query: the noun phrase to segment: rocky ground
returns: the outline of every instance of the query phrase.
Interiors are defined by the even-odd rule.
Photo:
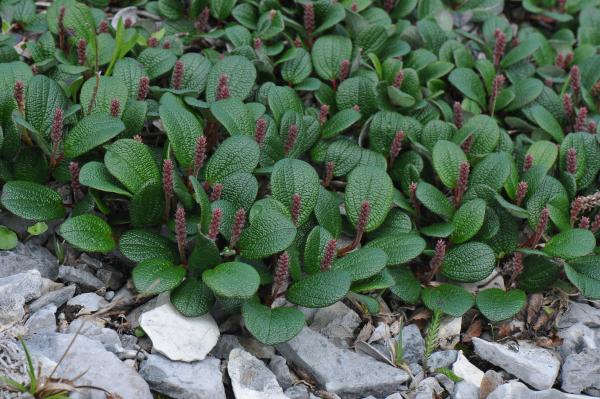
[[[156,398],[215,399],[225,398],[250,399],[367,398],[371,399],[432,398],[528,398],[547,399],[600,397],[600,309],[588,302],[571,302],[567,311],[555,320],[558,345],[549,350],[526,340],[504,339],[495,343],[487,332],[471,339],[472,344],[465,345],[460,335],[469,328],[469,319],[444,318],[438,335],[437,350],[424,363],[425,343],[421,327],[412,320],[403,326],[395,315],[377,318],[361,317],[350,302],[337,304],[321,310],[305,310],[308,326],[293,340],[274,348],[262,345],[242,332],[238,317],[217,313],[197,318],[186,318],[179,315],[164,296],[150,299],[137,296],[126,279],[127,272],[117,259],[93,257],[67,252],[62,266],[49,249],[48,237],[38,236],[25,241],[12,250],[0,252],[0,374],[27,383],[25,354],[16,337],[22,336],[36,366],[39,380],[53,382],[60,379],[76,389],[70,397],[139,399]],[[389,344],[400,334],[403,345],[403,364],[395,368]],[[1,222],[24,236],[25,223],[3,216]],[[0,388],[0,398],[25,397]]]

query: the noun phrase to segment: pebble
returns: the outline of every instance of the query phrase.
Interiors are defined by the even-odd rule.
[[[407,363],[419,363],[423,361],[425,350],[425,342],[417,325],[415,324],[405,326],[402,330],[402,344],[404,352],[404,358]]]
[[[44,294],[39,298],[29,304],[29,311],[34,312],[50,304],[60,307],[66,303],[69,299],[73,297],[76,291],[76,285],[69,285],[64,287]]]
[[[429,377],[422,380],[419,384],[416,390],[416,394],[414,399],[430,399],[441,394],[444,390],[438,382],[434,377]]]
[[[571,302],[569,308],[558,320],[556,324],[559,329],[564,329],[578,323],[582,323],[591,327],[600,326],[600,310],[594,307],[584,303],[575,302]]]
[[[37,270],[30,270],[0,279],[0,297],[21,296],[28,302],[41,296],[42,292],[42,278],[40,272]]]
[[[25,315],[24,304],[25,306],[25,300],[22,296],[18,295],[11,296],[4,296],[0,297],[0,331],[7,329],[12,326],[16,323],[23,319]]]
[[[579,353],[569,355],[565,360],[561,370],[561,378],[562,382],[561,387],[566,392],[579,394],[583,391],[592,389],[596,390],[600,389],[600,352],[596,349],[590,349],[588,348]]]
[[[452,364],[456,361],[458,354],[458,350],[441,350],[443,351],[438,351],[431,354],[428,360],[427,365],[430,371],[433,371],[439,368],[451,368]]]
[[[462,321],[461,317],[456,318],[446,317],[441,320],[438,336],[438,341],[440,349],[452,349],[460,342],[460,336]]]
[[[71,298],[67,303],[68,306],[77,306],[81,307],[80,314],[85,313],[91,313],[95,312],[109,304],[104,298],[100,296],[95,293],[84,293]]]
[[[489,395],[486,399],[593,399],[592,396],[568,394],[555,389],[549,389],[537,391],[534,391],[530,389],[523,383],[516,381],[511,381],[500,386]]]
[[[451,396],[452,399],[480,399],[480,389],[476,386],[466,381],[461,381],[455,384],[454,389]]]
[[[477,355],[483,359],[501,368],[537,389],[540,390],[548,389],[552,387],[558,375],[560,367],[560,362],[555,354],[546,349],[540,348],[526,341],[519,341],[517,347],[487,341],[477,338],[473,338],[474,348]]]
[[[45,333],[49,333],[56,332],[57,327],[56,324],[56,318],[55,314],[57,310],[57,308],[54,304],[50,304],[37,311],[31,315],[25,324],[27,328],[29,334]]]
[[[330,306],[318,309],[314,314],[309,328],[311,328],[332,340],[336,345],[348,348],[355,337],[354,331],[359,327],[361,320],[358,314],[340,301]]]
[[[153,350],[175,361],[185,361],[189,362],[203,360],[210,351],[216,344],[220,333],[216,323],[210,314],[197,317],[185,317],[176,310],[171,303],[166,303],[141,315],[140,324],[153,343]]]
[[[77,284],[83,289],[90,291],[94,291],[104,287],[104,283],[95,276],[89,272],[84,270],[78,269],[74,267],[62,265],[59,267],[58,278],[66,282],[72,282]]]
[[[287,399],[274,374],[266,367],[264,363],[243,349],[237,348],[232,350],[229,356],[228,367],[228,372],[236,399]]]
[[[460,377],[465,381],[479,388],[482,380],[484,376],[484,372],[472,364],[464,355],[462,351],[460,351],[455,362],[452,366],[452,370],[456,375]]]
[[[271,359],[268,366],[273,373],[276,377],[279,384],[284,390],[290,387],[294,384],[294,379],[291,373],[286,361],[282,356],[274,355]]]
[[[0,251],[0,278],[10,276],[30,270],[38,270],[42,277],[54,280],[58,274],[58,267],[56,258],[44,247],[28,242],[26,244],[18,243],[16,248],[6,251]]]

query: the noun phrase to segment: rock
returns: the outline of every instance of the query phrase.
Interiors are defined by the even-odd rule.
[[[67,303],[68,306],[77,306],[81,307],[80,314],[87,313],[92,313],[108,305],[108,302],[102,297],[94,293],[85,293],[76,296],[70,299]]]
[[[582,323],[587,326],[594,327],[600,326],[600,310],[594,307],[584,303],[575,302],[571,302],[569,308],[558,320],[556,324],[559,329],[564,329],[578,323]]]
[[[455,382],[450,379],[450,378],[443,374],[436,374],[435,377],[445,390],[451,393],[453,392],[455,384]]]
[[[17,247],[9,251],[0,251],[0,278],[6,277],[30,270],[38,270],[43,278],[56,279],[58,272],[58,266],[56,258],[44,247],[28,242],[26,244],[18,243]]]
[[[451,396],[452,399],[479,399],[479,395],[480,391],[478,387],[466,381],[461,381],[455,384],[453,392]]]
[[[404,353],[404,358],[407,363],[419,363],[423,361],[423,357],[425,352],[425,342],[423,338],[417,325],[415,324],[405,326],[402,330],[402,342]]]
[[[395,393],[386,397],[385,399],[403,399],[402,395],[398,392],[396,393]]]
[[[42,281],[41,294],[42,296],[50,292],[55,291],[59,289],[64,287],[64,284],[60,283],[61,282],[56,282],[46,278],[42,277]]]
[[[175,399],[225,399],[225,393],[220,366],[220,360],[213,358],[207,358],[201,361],[193,362],[189,363],[172,361],[161,355],[155,354],[151,354],[141,365],[139,373],[149,384],[153,390],[166,395]]]
[[[361,320],[357,313],[340,301],[328,307],[318,309],[314,314],[310,327],[311,328],[332,340],[337,346],[348,347],[355,336],[354,331],[359,327]]]
[[[5,296],[13,296],[17,295],[22,296],[25,300],[27,302],[40,297],[42,292],[42,278],[39,271],[35,270],[30,270],[0,279],[0,297]]]
[[[25,306],[25,300],[22,296],[18,295],[11,296],[0,296],[0,332],[10,327],[21,320],[22,320],[25,315],[24,304]]]
[[[121,346],[125,349],[135,349],[137,344],[138,338],[133,335],[123,334],[119,336],[121,342]]]
[[[438,382],[434,377],[429,377],[422,380],[419,384],[416,390],[416,394],[414,399],[431,399],[436,396],[441,394],[444,390]]]
[[[576,353],[568,356],[565,360],[561,372],[561,376],[562,382],[561,386],[562,390],[571,393],[580,393],[591,388],[600,389],[600,352],[596,349],[587,348],[580,353]]]
[[[260,359],[271,359],[275,354],[275,349],[273,346],[265,345],[261,343],[252,337],[240,337],[239,341],[243,348],[249,352],[254,356]]]
[[[103,268],[96,272],[96,277],[103,282],[106,287],[112,290],[119,289],[123,284],[125,280],[124,274],[118,271],[107,268]]]
[[[560,362],[555,354],[546,349],[540,348],[525,341],[518,341],[518,350],[516,351],[509,347],[498,343],[490,342],[477,338],[473,338],[474,348],[477,355],[483,359],[501,368],[539,390],[548,389],[552,387],[560,369]]]
[[[101,260],[94,258],[86,253],[82,253],[77,261],[78,264],[83,264],[88,266],[94,269],[95,270],[99,270],[103,268],[104,266],[103,262]]]
[[[327,338],[305,326],[298,336],[287,342],[277,346],[278,351],[290,362],[312,375],[327,391],[335,393],[347,399],[361,398],[367,395],[383,396],[399,391],[401,385],[410,378],[405,371],[389,366],[370,357],[350,350],[339,348],[327,340]]]
[[[269,368],[273,373],[276,377],[279,384],[284,390],[290,387],[294,384],[294,379],[290,371],[286,361],[282,356],[274,355],[271,359],[269,363]]]
[[[170,303],[166,303],[141,315],[140,324],[153,343],[153,350],[164,355],[171,360],[191,362],[204,359],[208,353],[216,344],[220,333],[216,323],[209,313],[200,317],[184,317]]]
[[[302,384],[297,385],[286,389],[284,392],[287,398],[292,399],[308,399],[310,398],[310,394],[306,386]]]
[[[68,301],[75,293],[76,289],[76,285],[70,285],[44,294],[39,298],[32,302],[29,306],[29,311],[34,312],[50,304],[60,307]]]
[[[115,296],[115,292],[113,291],[107,291],[104,296],[104,299],[110,302]]]
[[[63,355],[67,352],[54,377],[72,379],[78,376],[77,384],[99,387],[104,389],[123,398],[132,399],[153,399],[147,383],[132,369],[128,367],[113,354],[105,350],[101,344],[82,335],[54,333],[33,335],[26,340],[26,344],[29,350],[36,359],[40,354],[57,363]],[[71,396],[72,398],[89,399],[103,399],[107,396],[99,390],[81,389],[79,393]],[[67,350],[72,341],[71,348]]]
[[[570,355],[580,353],[586,349],[597,350],[600,345],[600,335],[597,334],[595,330],[582,323],[577,323],[565,329],[559,330],[558,335],[563,339],[563,343],[558,349],[564,360]]]
[[[78,332],[83,335],[89,338],[99,342],[104,345],[105,349],[111,352],[116,353],[123,351],[123,350],[119,336],[114,330],[104,327],[104,321],[94,317],[80,317],[72,322],[66,332],[74,334]]]
[[[465,381],[479,388],[482,380],[484,376],[484,372],[472,364],[464,355],[461,350],[458,354],[456,362],[452,366],[452,370],[457,376],[461,377]]]
[[[86,290],[91,291],[97,290],[104,287],[104,283],[95,276],[89,272],[82,270],[69,266],[62,265],[59,267],[58,278],[66,282],[72,282],[78,284],[81,288]]]
[[[242,347],[237,336],[229,334],[222,334],[219,338],[216,345],[210,352],[211,355],[215,357],[223,360],[229,358],[229,353],[235,348],[240,348]]]
[[[450,317],[446,317],[441,320],[438,336],[439,347],[442,349],[453,349],[460,340],[460,336],[462,321],[462,317],[454,318]]]
[[[266,367],[264,363],[243,349],[238,348],[231,350],[228,363],[228,372],[236,399],[287,399],[278,383],[274,374]]]
[[[56,323],[56,318],[55,314],[57,310],[57,308],[54,304],[50,304],[45,307],[32,314],[27,321],[25,325],[28,330],[28,334],[50,333],[55,332],[57,328]]]
[[[442,351],[434,352],[428,359],[427,365],[430,371],[433,371],[439,368],[451,368],[452,364],[456,361],[458,354],[458,350],[446,350]]]
[[[486,399],[594,399],[591,396],[568,394],[562,392],[554,389],[550,389],[538,391],[534,391],[530,389],[523,383],[516,381],[511,381],[500,386],[489,395]]]
[[[484,377],[482,380],[479,392],[479,396],[483,399],[487,398],[491,392],[492,392],[498,387],[504,383],[504,379],[501,374],[493,370],[487,370],[484,375]]]

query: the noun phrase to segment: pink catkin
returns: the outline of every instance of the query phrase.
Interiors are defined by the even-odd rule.
[[[390,163],[390,167],[394,165],[393,164],[400,152],[402,147],[402,140],[403,142],[405,136],[404,131],[400,130],[395,135],[392,141],[392,142],[389,154]]]
[[[585,217],[581,217],[579,223],[579,228],[584,229],[589,229],[590,227],[590,221],[589,217],[583,216]]]
[[[320,108],[319,115],[319,121],[321,125],[324,125],[327,121],[329,113],[330,108],[329,105],[325,104],[322,104]]]
[[[350,73],[350,61],[346,59],[345,59],[340,62],[338,76],[339,82],[343,81],[348,78],[348,77]]]
[[[178,249],[180,256],[182,262],[186,263],[186,255],[185,250],[187,233],[186,232],[186,216],[184,207],[178,206],[175,215],[175,222],[176,226],[175,228],[176,238]]]
[[[337,239],[330,239],[326,245],[325,249],[325,253],[321,261],[320,266],[320,271],[325,271],[329,270],[334,259],[336,254],[337,243]]]
[[[220,227],[222,216],[222,212],[221,208],[215,208],[212,212],[211,220],[208,234],[208,238],[213,241],[215,241],[218,235]]]
[[[133,140],[137,141],[138,142],[143,144],[143,139],[141,135],[139,134],[137,134],[133,136]]]
[[[125,18],[124,23],[124,27],[127,28],[131,28],[133,26],[134,22],[132,19],[128,17],[129,18]]]
[[[284,293],[287,287],[288,282],[289,278],[289,271],[290,257],[287,252],[284,252],[279,256],[275,270],[273,290],[274,290],[273,296],[276,297]]]
[[[195,24],[196,29],[200,32],[206,32],[209,30],[209,26],[210,10],[208,7],[204,7],[202,11],[201,11]]]
[[[181,60],[178,60],[175,64],[173,71],[172,80],[171,84],[174,89],[177,90],[181,89],[183,81],[185,65],[184,64]]]
[[[148,76],[144,76],[139,79],[139,81],[137,98],[140,102],[146,99],[149,92],[149,84],[150,80]]]
[[[500,29],[496,29],[494,34],[495,38],[494,55],[494,65],[499,65],[500,61],[503,57],[506,45],[506,35]]]
[[[418,210],[419,206],[419,203],[417,198],[416,195],[417,188],[418,186],[416,182],[411,182],[408,187],[409,194],[410,200],[412,205],[415,210]]]
[[[493,83],[492,93],[491,100],[493,102],[495,102],[498,97],[499,94],[501,89],[505,82],[506,78],[502,75],[497,75],[494,80]]]
[[[193,171],[193,175],[196,177],[203,165],[206,157],[206,144],[207,146],[206,136],[199,136],[196,140],[195,150],[194,154]]]
[[[596,98],[600,97],[600,81],[598,81],[592,86],[591,93],[592,97]]]
[[[52,124],[52,130],[51,137],[53,148],[57,148],[62,138],[64,119],[64,111],[60,108],[56,108]]]
[[[119,117],[121,109],[121,105],[119,100],[115,98],[111,100],[110,112],[111,116],[115,117]]]
[[[591,230],[594,234],[595,233],[599,230],[600,230],[600,213],[595,216],[591,226]]]
[[[358,13],[358,5],[354,2],[353,4],[352,2],[351,9],[352,11],[356,13],[357,11]]]
[[[162,48],[165,49],[169,49],[171,48],[171,44],[170,41],[167,41],[163,42]]]
[[[534,158],[531,154],[527,154],[524,159],[523,166],[523,171],[526,172],[530,170],[533,165],[534,159]]]
[[[16,80],[14,86],[14,97],[18,108],[21,113],[25,112],[24,86],[24,82],[20,80]]]
[[[253,46],[255,50],[259,50],[262,49],[263,45],[263,43],[261,39],[259,38],[255,38],[253,42]]]
[[[570,148],[567,150],[566,157],[566,166],[567,172],[571,174],[575,174],[577,171],[577,150],[574,148]]]
[[[229,247],[234,248],[238,241],[241,235],[243,229],[245,225],[246,212],[244,208],[241,208],[236,211],[234,222],[231,233]]]
[[[170,202],[174,195],[173,173],[174,167],[172,159],[165,159],[163,162],[162,181],[163,185],[163,189],[166,203]]]
[[[571,225],[575,225],[575,224],[578,219],[579,215],[583,208],[583,202],[582,197],[577,197],[571,202],[570,213],[570,221]]]
[[[266,136],[267,128],[267,121],[263,118],[261,118],[256,121],[255,130],[255,140],[259,146],[262,146],[264,142]]]
[[[435,276],[439,270],[442,264],[445,257],[446,249],[446,244],[444,240],[440,239],[436,241],[435,253],[429,263],[430,275],[432,279]]]
[[[560,67],[558,68],[564,69],[564,54],[562,53],[557,53],[556,57],[555,58],[555,66]]]
[[[356,237],[360,238],[364,232],[366,227],[367,227],[371,210],[370,201],[366,200],[361,203],[360,213],[359,211],[357,224],[356,229],[357,233]]]
[[[83,194],[82,187],[80,183],[79,178],[80,170],[78,162],[69,162],[69,170],[71,177],[71,186],[73,193],[75,202]]]
[[[578,132],[582,131],[586,131],[586,122],[588,111],[589,110],[585,107],[581,107],[578,111],[576,119],[574,126],[574,131]]]
[[[333,178],[333,174],[335,166],[334,162],[332,161],[328,161],[325,165],[325,176],[323,180],[322,184],[324,187],[328,187],[330,185]]]
[[[77,53],[78,61],[79,65],[84,65],[86,62],[86,55],[87,43],[85,39],[80,39],[77,44]]]
[[[549,219],[549,212],[548,208],[543,208],[540,215],[536,229],[531,239],[530,244],[533,249],[539,242],[542,236],[546,230],[548,225]]]
[[[592,120],[593,121],[589,121],[587,127],[587,131],[592,134],[596,134],[597,130],[597,126],[596,122]]]
[[[573,92],[574,98],[578,99],[580,94],[581,88],[581,78],[579,66],[575,65],[571,68],[570,75],[570,85]]]
[[[210,201],[217,201],[220,199],[223,187],[223,184],[221,183],[216,183],[212,188],[211,196],[210,197]]]
[[[227,74],[221,74],[219,78],[216,95],[216,99],[218,100],[222,100],[230,97],[230,93],[228,84],[229,78]]]
[[[288,134],[284,147],[284,154],[287,155],[292,151],[298,138],[299,130],[298,126],[294,124],[293,124],[289,126],[288,130]]]
[[[308,36],[311,37],[315,29],[315,19],[314,4],[312,3],[306,3],[304,6],[304,15],[303,19],[304,27],[306,31]]]
[[[299,193],[295,193],[292,195],[291,212],[291,216],[293,223],[297,225],[298,224],[301,212],[301,205],[302,207],[301,200],[301,196]]]
[[[149,39],[148,37],[147,43],[148,47],[149,47],[153,48],[158,46],[159,42],[157,38],[155,37],[150,37]]]
[[[528,185],[525,181],[521,181],[518,185],[515,201],[515,204],[519,206],[521,205],[528,192]]]
[[[108,21],[104,20],[102,20],[99,25],[98,31],[100,32],[98,33],[108,33],[109,29],[109,26]]]
[[[387,13],[390,13],[394,8],[395,4],[395,0],[384,0],[384,8]]]
[[[470,166],[468,161],[462,161],[459,166],[459,174],[454,191],[454,204],[457,208],[462,202],[463,195],[466,191],[468,184],[468,180],[470,172]]]
[[[474,142],[474,136],[471,134],[469,134],[465,140],[461,144],[461,148],[466,154],[470,153],[471,150]]]
[[[464,121],[464,117],[462,107],[460,102],[456,101],[453,105],[453,110],[454,122],[455,126],[459,129],[463,127]]]
[[[401,89],[404,79],[404,74],[403,70],[399,70],[394,79],[393,86],[394,87],[398,89]]]
[[[574,107],[573,102],[571,96],[567,93],[566,92],[563,96],[563,108],[567,118],[571,119],[573,117],[574,113]]]

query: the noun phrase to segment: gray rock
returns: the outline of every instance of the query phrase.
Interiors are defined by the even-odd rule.
[[[25,306],[25,300],[22,296],[18,295],[11,296],[4,296],[0,297],[0,332],[8,328],[22,320],[25,315],[24,304]]]
[[[113,291],[107,291],[104,296],[104,300],[105,299],[110,302],[115,296],[115,292]]]
[[[0,278],[0,297],[5,296],[13,296],[18,295],[22,296],[25,300],[27,302],[40,297],[42,292],[42,278],[38,270],[29,270],[8,277]]]
[[[243,348],[249,352],[254,356],[260,359],[270,359],[275,356],[275,349],[273,346],[265,345],[261,343],[252,337],[240,337],[239,341]]]
[[[123,334],[119,336],[121,342],[121,346],[125,349],[135,349],[137,344],[138,338],[133,335]]]
[[[434,377],[429,377],[422,380],[419,384],[416,390],[416,394],[414,399],[430,399],[440,394],[445,391]]]
[[[580,353],[571,354],[566,358],[562,367],[561,376],[562,382],[561,389],[570,393],[580,393],[591,388],[600,389],[600,352],[596,349],[587,348]]]
[[[68,301],[75,293],[76,289],[76,285],[70,285],[44,294],[39,298],[29,304],[29,312],[35,312],[44,307],[50,304],[60,307]]]
[[[228,372],[236,399],[287,399],[278,383],[274,374],[266,367],[264,363],[243,349],[237,348],[231,351],[228,364]]]
[[[56,258],[44,247],[28,242],[26,244],[18,243],[17,247],[9,251],[0,251],[0,278],[9,276],[30,270],[38,270],[43,278],[56,279],[58,272],[58,266]]]
[[[559,329],[564,329],[578,323],[583,323],[583,324],[593,328],[600,327],[600,310],[594,307],[584,303],[575,302],[571,302],[569,308],[558,320],[556,324]]]
[[[487,370],[484,375],[484,377],[481,384],[479,396],[484,399],[492,392],[497,388],[504,383],[504,378],[502,374],[493,370]]]
[[[455,383],[454,381],[453,381],[447,376],[443,374],[436,374],[435,377],[438,381],[444,388],[444,389],[450,393],[452,393],[454,389]]]
[[[57,308],[54,304],[50,304],[45,307],[32,314],[27,321],[25,325],[28,330],[28,334],[50,333],[55,332],[57,328],[56,323],[56,318],[55,314],[57,310]]]
[[[193,362],[189,363],[172,361],[158,354],[151,354],[142,364],[139,373],[149,384],[152,389],[175,399],[225,399],[225,393],[220,366],[220,360],[213,358],[207,358],[201,361]]]
[[[502,385],[492,392],[486,399],[594,399],[590,396],[569,394],[554,389],[550,389],[538,391],[534,391],[530,389],[523,383],[516,381],[512,381]]]
[[[450,368],[455,361],[457,360],[458,352],[457,350],[446,350],[442,351],[434,352],[428,359],[427,365],[430,371],[433,371],[439,368]]]
[[[318,309],[314,314],[310,327],[311,328],[332,340],[337,346],[348,347],[355,336],[354,332],[360,324],[361,320],[357,313],[340,301],[328,307]]]
[[[404,353],[404,359],[409,363],[418,363],[422,362],[425,351],[425,342],[423,338],[417,325],[415,324],[405,326],[402,330],[402,342]]]
[[[385,399],[403,399],[402,395],[398,392],[396,393],[395,393],[386,397]]]
[[[287,342],[277,346],[278,351],[290,362],[312,375],[327,391],[335,393],[347,399],[360,398],[370,394],[378,396],[388,395],[399,390],[401,385],[409,378],[408,374],[404,371],[385,364],[365,355],[337,347],[320,334],[309,328],[305,327],[298,336]]]
[[[67,352],[54,377],[70,379],[79,376],[77,384],[100,387],[112,393],[128,399],[153,399],[147,383],[132,369],[128,367],[113,354],[105,350],[101,344],[82,335],[52,333],[33,335],[26,340],[26,345],[34,357],[40,355],[56,362]],[[105,394],[97,390],[81,389],[79,393],[72,395],[73,398],[86,399],[105,399]],[[71,347],[66,351],[73,340]]]
[[[242,347],[239,341],[237,336],[229,334],[222,334],[219,338],[215,347],[211,350],[210,354],[215,357],[223,360],[228,358],[230,353],[233,349]]]
[[[306,386],[302,384],[298,384],[300,385],[293,386],[285,390],[284,393],[289,399],[308,399],[310,398],[310,394]]]
[[[479,399],[480,389],[476,386],[465,381],[461,381],[455,384],[454,389],[452,393],[451,398],[456,399]]]
[[[104,283],[95,276],[87,271],[78,269],[74,267],[62,265],[59,267],[58,278],[66,282],[72,282],[77,284],[83,289],[90,291],[97,290],[104,287]]]
[[[104,345],[105,349],[111,352],[116,353],[123,351],[121,344],[121,341],[116,331],[104,327],[104,322],[100,319],[92,317],[80,317],[72,322],[68,327],[67,332],[73,334],[77,333],[77,332]]]
[[[440,324],[438,335],[438,344],[441,349],[452,349],[459,343],[460,339],[460,335],[462,323],[462,317],[455,318],[453,317],[444,317]]]
[[[96,271],[96,277],[102,281],[106,287],[112,290],[119,289],[123,284],[125,280],[124,274],[118,271],[108,268],[104,268]]]
[[[473,341],[476,354],[483,359],[501,368],[539,390],[548,389],[552,387],[560,369],[560,362],[555,354],[545,349],[540,348],[525,341],[519,341],[518,350],[508,346],[483,340],[478,338],[473,338]]]
[[[269,364],[269,368],[273,373],[276,377],[278,382],[284,390],[290,387],[294,384],[294,379],[290,371],[286,361],[283,357],[276,355],[271,358]]]
[[[91,256],[85,253],[82,253],[77,261],[77,263],[86,265],[94,269],[94,270],[98,270],[103,269],[104,265],[101,260],[94,258]]]
[[[476,386],[480,388],[482,380],[484,376],[484,372],[471,363],[464,355],[462,351],[459,351],[456,362],[452,366],[452,371],[466,382]]]
[[[600,335],[595,332],[597,331],[582,323],[577,323],[565,329],[559,330],[558,335],[563,339],[563,343],[558,349],[564,360],[570,355],[580,353],[586,349],[597,350],[600,345]]]
[[[82,308],[80,312],[92,313],[108,305],[108,302],[102,297],[94,293],[85,293],[76,296],[70,299],[67,303],[68,306],[78,306]]]

